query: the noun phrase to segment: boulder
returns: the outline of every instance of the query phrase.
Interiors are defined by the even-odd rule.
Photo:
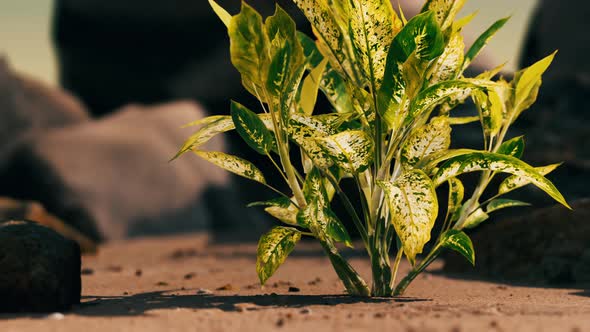
[[[475,269],[457,254],[450,252],[446,255],[444,268],[445,272],[460,273],[475,273],[481,277],[499,280],[545,284],[586,284],[590,279],[590,222],[590,199],[581,199],[572,204],[572,211],[560,206],[538,209],[519,217],[496,221],[490,220],[482,228],[471,234],[476,254],[476,264]]]
[[[31,201],[20,201],[4,197],[0,197],[0,220],[30,220],[50,228],[57,232],[63,236],[78,243],[81,249],[82,253],[92,254],[97,252],[97,243],[89,238],[58,218],[46,211],[44,207],[40,203]]]
[[[66,310],[80,302],[81,290],[81,284],[80,271],[81,263],[79,246],[73,241],[67,239],[50,229],[32,222],[24,221],[11,221],[0,224],[0,312],[53,312]]]
[[[58,88],[52,88],[40,82],[14,72],[9,66],[6,60],[0,57],[0,169],[7,163],[15,149],[26,140],[41,135],[44,131],[54,128],[59,128],[78,123],[88,121],[88,115],[83,106],[77,99]]]
[[[33,141],[18,152],[1,190],[42,203],[49,211],[72,225],[90,238],[110,240],[133,236],[158,235],[194,231],[207,231],[214,223],[238,225],[236,230],[252,228],[254,221],[250,222],[242,202],[238,202],[237,195],[231,187],[228,173],[194,155],[189,154],[173,162],[168,162],[195,128],[180,129],[181,125],[205,116],[199,105],[190,102],[177,102],[153,107],[129,106],[99,120],[47,132],[42,138]],[[204,147],[209,150],[224,151],[224,143],[221,136],[217,136]]]

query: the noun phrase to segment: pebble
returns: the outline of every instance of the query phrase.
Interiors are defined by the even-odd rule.
[[[213,294],[211,293],[213,292],[207,289],[199,288],[201,289],[198,289],[196,293],[199,295],[209,294]]]
[[[300,313],[303,314],[312,314],[312,310],[309,308],[304,308],[300,310]]]
[[[61,313],[58,312],[54,313],[53,313],[47,316],[48,319],[55,320],[62,320],[66,317]]]
[[[300,292],[300,289],[297,287],[291,286],[290,288],[289,286],[288,292]]]

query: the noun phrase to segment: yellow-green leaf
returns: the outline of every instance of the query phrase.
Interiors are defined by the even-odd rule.
[[[481,35],[476,40],[468,51],[465,56],[465,60],[463,65],[463,69],[466,69],[482,50],[497,31],[501,29],[509,19],[509,17],[498,20],[494,23]]]
[[[319,89],[322,79],[327,63],[327,59],[325,59],[320,62],[321,63],[309,72],[308,76],[304,79],[301,91],[299,105],[303,114],[307,116],[312,116],[313,112],[317,99]]]
[[[509,173],[526,179],[545,192],[558,202],[566,207],[570,208],[565,199],[553,184],[540,173],[531,166],[520,160],[514,157],[495,153],[485,152],[475,152],[458,156],[447,160],[439,169],[433,180],[436,186],[440,185],[452,177],[455,177],[464,173],[487,170],[498,172]]]
[[[502,143],[498,149],[497,153],[513,156],[520,159],[524,152],[525,144],[523,136],[518,136]]]
[[[451,26],[456,16],[465,4],[466,0],[428,0],[424,6],[422,12],[429,10],[435,13],[437,21],[441,27],[442,30],[446,30],[447,28]]]
[[[451,35],[450,39],[442,55],[438,57],[430,70],[430,84],[434,84],[445,81],[456,79],[460,73],[464,59],[464,49],[465,47],[462,35],[458,32]]]
[[[469,215],[463,222],[461,228],[471,229],[476,227],[478,226],[483,222],[489,219],[489,215],[480,208],[478,208]]]
[[[425,173],[420,170],[415,169],[402,174],[395,182],[378,182],[378,184],[385,192],[389,206],[390,211],[391,221],[402,244],[403,249],[410,262],[414,265],[416,255],[421,253],[425,244],[430,240],[431,232],[438,213],[438,205],[437,198],[432,181]]]
[[[515,90],[514,113],[512,117],[513,121],[525,110],[529,108],[535,102],[540,87],[543,73],[549,68],[557,52],[557,51],[552,54],[537,62],[529,67],[522,70],[516,73],[514,82]]]
[[[272,149],[275,143],[273,135],[267,128],[262,120],[253,112],[248,109],[244,106],[232,100],[231,109],[231,117],[237,131],[242,138],[249,146],[260,154],[267,155]]]
[[[528,178],[516,175],[513,175],[506,178],[500,185],[498,190],[498,194],[501,195],[530,184],[532,182]],[[535,167],[535,170],[540,174],[544,176],[550,173],[562,164],[560,163],[554,164],[546,166],[540,167]]]
[[[200,129],[188,138],[178,152],[172,159],[172,160],[191,150],[197,149],[203,145],[215,136],[221,133],[236,129],[230,116],[214,116],[214,117],[202,119],[192,123],[189,125],[195,125],[204,124]]]
[[[262,286],[269,279],[284,262],[288,256],[293,250],[296,244],[301,239],[301,234],[297,229],[284,227],[275,227],[269,232],[261,237],[258,244],[256,270]]]
[[[447,215],[452,218],[452,221],[456,220],[455,215],[461,208],[464,197],[464,187],[462,183],[459,179],[455,178],[451,178],[448,180],[449,190],[448,204],[447,211]]]
[[[524,202],[516,200],[506,199],[498,198],[500,199],[495,199],[488,203],[486,207],[486,213],[491,213],[498,210],[506,208],[511,207],[530,206],[531,204]]]
[[[229,27],[232,16],[222,7],[219,5],[213,0],[208,0],[210,5],[218,17],[219,17],[226,27]]]
[[[248,161],[238,157],[220,152],[201,151],[197,150],[195,153],[204,159],[228,171],[243,177],[265,184],[266,181],[261,171]]]

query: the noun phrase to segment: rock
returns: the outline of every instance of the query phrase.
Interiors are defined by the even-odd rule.
[[[88,120],[88,114],[79,101],[67,93],[57,88],[51,88],[42,83],[16,73],[8,66],[7,61],[0,56],[0,170],[10,160],[12,153],[23,141],[39,135],[49,129],[63,127]]]
[[[249,217],[255,210],[245,208],[243,201],[239,202],[229,180],[228,173],[200,158],[189,154],[173,162],[168,162],[195,128],[180,129],[181,125],[202,117],[204,113],[199,106],[191,102],[178,102],[152,107],[130,106],[102,119],[51,131],[19,150],[3,181],[2,191],[40,202],[52,213],[71,224],[92,239],[119,239],[132,236],[157,235],[193,231],[207,231],[212,224],[231,224],[237,226],[236,231],[260,228],[255,220]],[[224,151],[223,137],[218,136],[203,147],[209,150]]]
[[[73,241],[67,239],[50,229],[32,222],[24,221],[11,221],[0,224],[0,312],[53,312],[65,310],[80,302],[81,288],[80,268],[81,264],[79,246]]]
[[[0,197],[0,220],[28,220],[33,221],[50,228],[61,234],[61,235],[78,243],[83,253],[97,253],[97,243],[51,214],[47,212],[41,204],[37,202],[27,201],[19,201],[8,198]]]
[[[536,210],[519,217],[506,220],[490,221],[471,236],[476,251],[476,267],[471,267],[462,257],[450,252],[446,255],[444,271],[456,273],[473,272],[483,277],[509,281],[528,282],[542,284],[586,284],[590,278],[590,222],[590,199],[582,199],[572,204],[573,211],[557,206]]]

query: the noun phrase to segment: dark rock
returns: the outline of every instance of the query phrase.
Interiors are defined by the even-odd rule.
[[[13,72],[4,59],[0,56],[0,169],[6,164],[15,148],[24,141],[37,136],[49,129],[62,127],[86,121],[88,117],[84,107],[73,97],[60,89],[48,87],[42,83]]]
[[[528,282],[543,284],[582,284],[590,281],[590,222],[590,199],[584,199],[572,203],[573,211],[557,206],[536,210],[523,216],[494,222],[490,221],[471,236],[476,251],[476,264],[475,269],[457,254],[449,252],[446,256],[444,270],[448,272],[473,272],[483,277],[509,281]]]
[[[25,201],[19,201],[8,198],[0,197],[0,220],[31,220],[54,230],[69,239],[76,241],[80,246],[83,253],[97,253],[97,243],[53,215],[47,212],[43,206],[39,202]]]
[[[227,172],[195,156],[188,155],[173,162],[168,162],[194,128],[182,130],[179,126],[204,116],[203,112],[196,104],[189,102],[180,102],[149,108],[132,105],[103,119],[51,131],[19,150],[0,190],[41,202],[50,211],[94,239],[111,239],[143,235],[155,235],[204,230],[214,223],[242,224],[236,229],[256,229],[255,223],[247,220],[251,212],[245,208],[243,202],[238,202],[231,188]],[[220,135],[208,143],[204,148],[217,151],[225,149]]]
[[[0,224],[0,312],[48,312],[63,311],[80,302],[81,288],[80,270],[81,266],[79,246],[73,241],[67,239],[50,229],[32,222],[24,221],[13,221]]]

